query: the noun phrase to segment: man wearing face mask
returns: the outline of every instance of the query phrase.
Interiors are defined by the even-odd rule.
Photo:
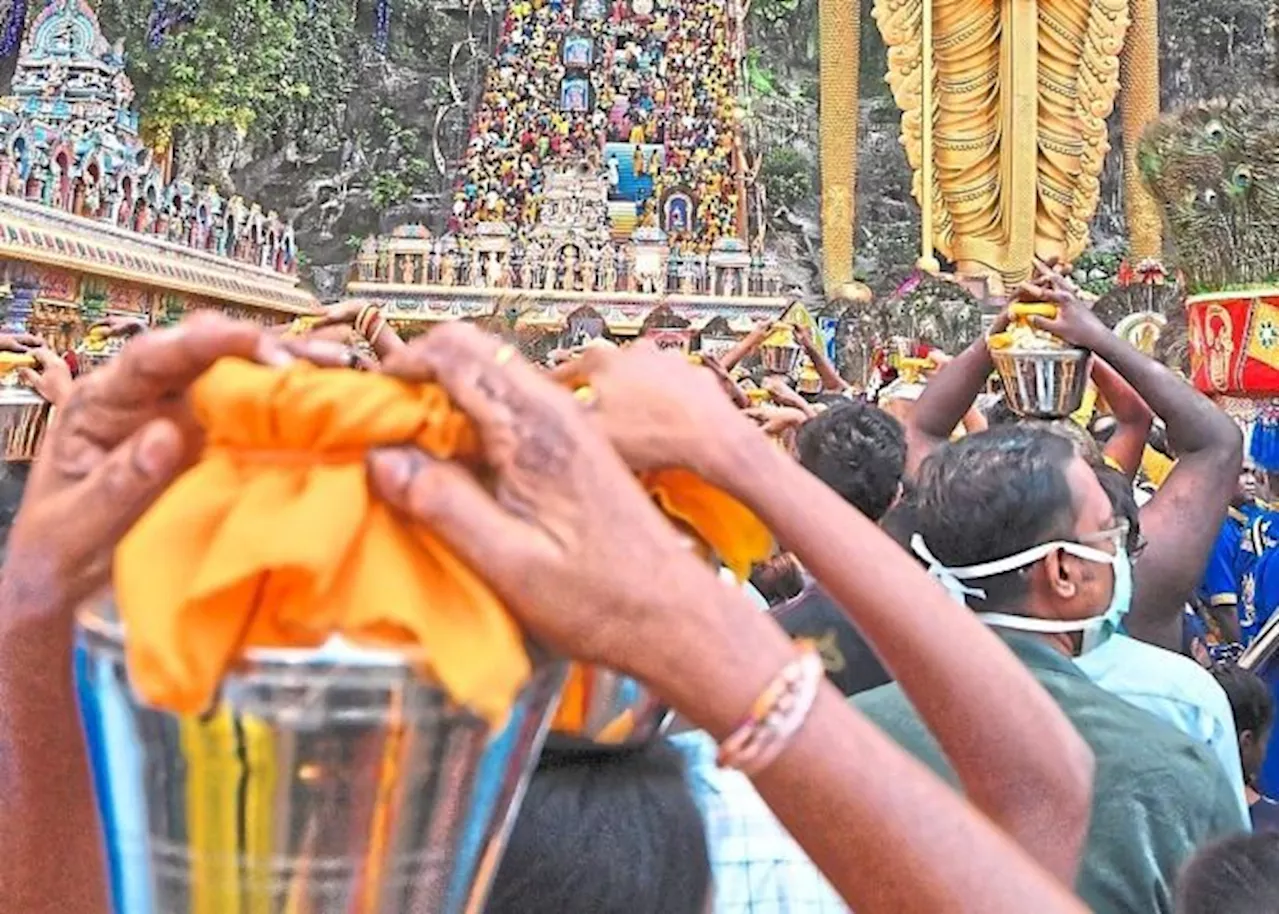
[[[1009,425],[938,448],[922,465],[912,499],[916,523],[910,547],[940,583],[996,631],[1056,701],[1095,754],[1095,785],[1091,821],[1076,889],[1090,909],[1101,914],[1145,914],[1172,909],[1172,888],[1180,865],[1203,843],[1245,827],[1238,801],[1220,762],[1200,743],[1092,683],[1073,660],[1103,645],[1119,628],[1131,600],[1132,574],[1126,548],[1127,528],[1091,468],[1062,437],[1034,427]],[[891,684],[853,699],[857,707],[917,758],[955,782],[950,766],[897,684]]]
[[[1245,783],[1232,706],[1224,690],[1210,673],[1189,657],[1117,632],[1095,649],[1076,657],[1076,664],[1096,685],[1165,721],[1208,748],[1223,766],[1240,807],[1242,823],[1248,814]],[[1140,529],[1141,517],[1131,484],[1123,473],[1094,465],[1094,471],[1112,503],[1114,514],[1128,524],[1126,552],[1132,562],[1144,551],[1146,543]]]

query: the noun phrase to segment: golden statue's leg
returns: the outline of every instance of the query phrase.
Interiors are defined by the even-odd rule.
[[[835,297],[853,278],[853,258],[858,112],[859,5],[847,0],[819,0],[820,81],[820,173],[824,287],[828,297]]]
[[[970,260],[985,261],[989,252],[1003,248],[1007,231],[1001,213],[1002,195],[1007,189],[1002,180],[1002,151],[1006,137],[1002,122],[1002,20],[998,4],[983,0],[934,4],[934,59],[937,81],[934,149],[937,210],[945,211],[938,220],[937,248],[958,265]]]
[[[1100,188],[1099,178],[1108,148],[1106,119],[1112,110],[1119,83],[1119,57],[1128,23],[1127,0],[1037,0],[1038,101],[1037,205],[1035,254],[1041,258],[1073,259],[1088,246],[1088,223],[1095,212]]]
[[[1121,108],[1124,143],[1124,187],[1126,220],[1131,252],[1135,259],[1160,257],[1162,249],[1162,228],[1160,212],[1140,176],[1137,159],[1139,141],[1146,126],[1159,117],[1158,0],[1130,0],[1130,24],[1121,59]]]
[[[1081,162],[1085,142],[1079,117],[1079,75],[1082,63],[1083,43],[1091,7],[1089,0],[1065,0],[1059,3],[1037,3],[1037,198],[1035,231],[1036,243],[1035,254],[1041,258],[1067,259],[1068,224],[1073,214],[1075,184],[1081,175]]]

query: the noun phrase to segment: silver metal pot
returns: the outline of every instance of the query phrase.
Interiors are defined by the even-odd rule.
[[[670,708],[658,699],[645,685],[625,675],[600,666],[573,664],[571,678],[580,687],[581,709],[580,720],[569,721],[563,713],[554,718],[550,740],[559,743],[581,743],[596,746],[637,746],[665,733],[673,716]],[[575,701],[580,697],[567,687],[564,701]]]
[[[799,365],[803,351],[801,346],[792,343],[783,345],[769,344],[761,345],[759,349],[761,360],[766,372],[770,374],[781,374],[789,377],[793,376]]]
[[[364,649],[336,640],[318,650],[252,650],[224,678],[216,705],[204,715],[177,715],[142,705],[128,685],[122,632],[109,606],[81,612],[76,632],[75,673],[105,836],[115,914],[189,914],[230,911],[389,914],[479,914],[542,741],[563,679],[564,664],[540,665],[501,731],[452,703],[441,689],[417,676],[399,653]]]
[[[1080,408],[1088,384],[1091,353],[1084,349],[1065,348],[1039,350],[995,349],[990,354],[1002,380],[1007,404],[1014,412],[1026,418],[1050,419],[1065,418]]]
[[[10,375],[0,380],[0,442],[3,446],[3,460],[29,462],[35,458],[43,441],[52,405],[33,391],[16,383]]]

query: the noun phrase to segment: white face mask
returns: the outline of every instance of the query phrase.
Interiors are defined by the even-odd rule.
[[[1129,611],[1132,595],[1132,567],[1124,546],[1129,524],[1123,523],[1108,533],[1115,538],[1116,552],[1112,554],[1072,541],[1057,541],[1041,544],[1009,557],[966,567],[949,568],[941,564],[930,552],[920,534],[912,534],[911,550],[928,565],[928,573],[958,601],[964,603],[967,596],[986,599],[986,592],[980,588],[966,586],[962,581],[988,578],[1029,566],[1058,550],[1089,562],[1112,565],[1114,579],[1111,601],[1101,614],[1076,620],[1054,620],[989,612],[976,614],[980,620],[993,627],[1029,632],[1050,634],[1082,632],[1081,655],[1097,648],[1121,628],[1123,618]]]

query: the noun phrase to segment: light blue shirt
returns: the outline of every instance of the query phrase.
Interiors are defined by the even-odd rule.
[[[704,818],[713,882],[713,914],[848,914],[849,909],[785,828],[779,823],[745,774],[716,766],[716,743],[700,730],[671,737],[671,743],[686,757],[686,777]]]
[[[1238,741],[1231,708],[1225,693],[1210,673],[1189,658],[1120,634],[1114,634],[1103,645],[1075,659],[1076,666],[1102,689],[1152,714],[1207,747],[1221,762],[1239,802],[1242,828],[1248,829],[1249,820]]]
[[[738,589],[761,611],[766,611],[770,608],[768,602],[752,584],[748,581],[739,582],[733,572],[728,569],[722,567],[719,572],[720,580],[729,586]]]

